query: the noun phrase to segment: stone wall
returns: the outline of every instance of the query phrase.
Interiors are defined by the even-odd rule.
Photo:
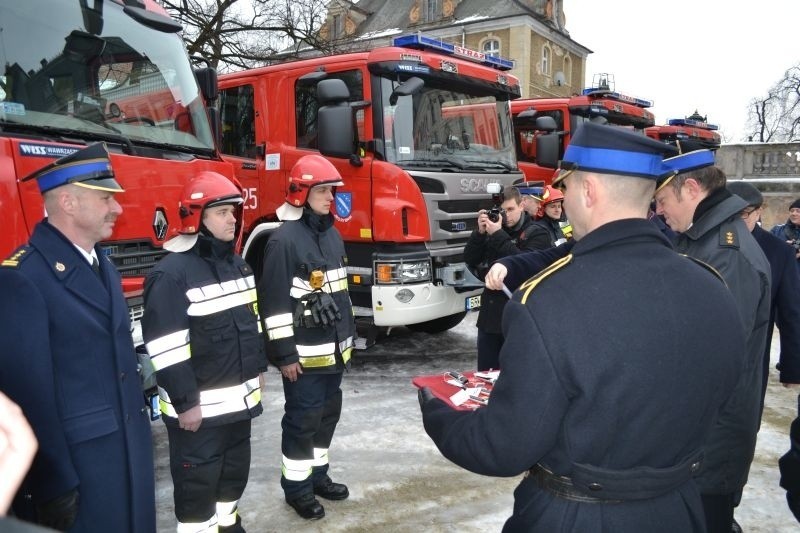
[[[743,144],[728,144],[721,146],[716,155],[716,163],[726,174],[729,180],[743,179],[752,183],[761,191],[765,199],[765,208],[762,217],[762,224],[765,229],[770,229],[775,225],[786,221],[788,214],[788,207],[795,199],[800,198],[800,143],[745,143]]]

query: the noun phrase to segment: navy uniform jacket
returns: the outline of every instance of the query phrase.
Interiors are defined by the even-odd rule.
[[[746,202],[723,188],[713,192],[698,205],[694,222],[688,230],[678,235],[675,246],[678,251],[705,262],[715,268],[725,280],[736,302],[744,327],[747,358],[739,378],[734,395],[724,406],[709,438],[705,458],[705,467],[698,477],[698,484],[703,494],[729,494],[741,490],[746,482],[756,443],[756,437],[760,424],[762,364],[769,323],[770,309],[770,266],[760,247],[748,230],[740,216],[741,211],[747,206]]]
[[[45,502],[77,487],[80,493],[79,513],[73,531],[107,531],[140,533],[155,532],[154,473],[150,420],[144,405],[127,310],[117,272],[97,248],[103,280],[99,279],[75,246],[45,220],[37,225],[28,246],[21,248],[0,266],[0,388],[23,409],[39,441],[39,450],[22,489],[35,504]],[[29,518],[28,509],[14,507],[23,518]]]
[[[771,273],[771,311],[764,357],[764,375],[762,381],[764,389],[767,383],[773,325],[777,323],[780,337],[780,357],[778,367],[780,374],[780,381],[784,383],[800,383],[800,270],[798,270],[793,248],[779,238],[756,225],[752,233],[770,263]]]
[[[504,345],[500,354],[501,372],[487,406],[473,412],[452,410],[440,400],[431,400],[422,407],[425,429],[448,460],[482,475],[515,476],[540,463],[562,477],[602,469],[630,492],[623,503],[602,504],[568,501],[538,487],[533,477],[525,477],[515,492],[514,514],[506,524],[506,531],[559,532],[679,532],[706,531],[701,503],[689,466],[700,451],[719,407],[728,398],[744,359],[742,327],[733,299],[719,278],[690,259],[679,256],[653,224],[641,218],[608,223],[580,239],[566,257],[519,287],[503,313]],[[637,489],[642,468],[663,469],[683,464],[680,480],[673,489],[648,497]],[[603,488],[591,496],[615,498]]]

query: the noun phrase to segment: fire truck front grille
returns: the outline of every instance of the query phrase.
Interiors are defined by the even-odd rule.
[[[149,241],[143,240],[139,241],[133,241],[106,243],[100,243],[104,253],[112,262],[123,277],[133,277],[146,275],[154,266],[167,252],[163,249],[154,247]]]
[[[443,200],[437,202],[438,210],[447,214],[435,221],[439,231],[433,234],[437,237],[433,240],[441,240],[442,238],[451,239],[456,235],[466,232],[472,232],[477,226],[477,214],[479,210],[491,208],[491,200],[487,199],[465,199],[461,200]]]

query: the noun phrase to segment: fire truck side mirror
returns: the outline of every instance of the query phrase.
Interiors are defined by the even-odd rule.
[[[541,135],[537,135],[535,140],[536,144],[536,156],[537,164],[542,167],[555,169],[558,165],[561,136],[558,131]]]
[[[218,89],[217,70],[211,67],[194,68],[194,73],[202,95],[207,105],[213,105],[213,102],[218,98]]]
[[[356,126],[354,109],[348,102],[350,95],[346,84],[340,79],[324,79],[317,84],[317,99],[320,105],[317,118],[317,145],[320,152],[325,156],[350,159],[355,154],[356,142]]]
[[[559,129],[555,120],[552,116],[541,116],[536,118],[534,128],[539,131],[553,132]]]

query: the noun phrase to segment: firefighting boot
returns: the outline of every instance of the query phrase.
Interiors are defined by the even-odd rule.
[[[329,476],[325,476],[323,483],[315,484],[313,490],[314,494],[323,498],[330,500],[343,500],[349,497],[349,491],[346,485],[338,483],[333,483]]]
[[[323,507],[311,493],[306,493],[293,499],[286,499],[287,503],[296,511],[298,515],[307,520],[315,520],[323,518],[326,515]]]
[[[246,533],[245,529],[242,526],[241,517],[237,515],[236,521],[233,525],[227,526],[218,526],[218,533]]]

